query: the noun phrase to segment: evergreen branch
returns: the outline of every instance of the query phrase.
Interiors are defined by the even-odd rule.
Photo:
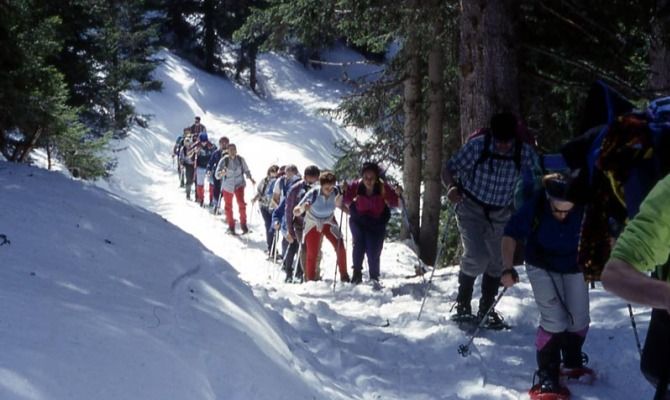
[[[539,71],[539,70],[534,69],[532,70],[525,70],[525,74],[535,78],[538,80],[553,86],[553,85],[557,85],[573,87],[586,87],[589,85],[585,85],[584,82],[576,81],[570,81],[562,79],[554,75]]]
[[[316,64],[331,66],[342,66],[342,67],[354,65],[372,65],[377,66],[382,65],[382,63],[376,62],[369,60],[358,61],[340,62],[336,62],[324,61],[310,58],[308,61],[309,63]]]
[[[603,69],[591,64],[584,60],[573,59],[568,55],[559,53],[559,52],[548,50],[533,46],[523,45],[523,47],[531,51],[548,56],[562,63],[575,67],[579,69],[605,78],[617,84],[622,87],[627,89],[637,97],[641,95],[641,90],[624,80],[615,75],[614,75]]]
[[[576,15],[589,24],[594,27],[605,33],[608,37],[618,44],[626,46],[627,44],[626,40],[619,36],[614,32],[606,28],[592,19],[582,13],[575,4],[568,0],[562,2]]]
[[[538,4],[548,12],[557,18],[563,21],[576,29],[592,39],[595,43],[599,43],[600,41],[598,37],[591,33],[585,28],[577,23],[572,19],[562,14],[556,10],[550,7],[543,1]]]

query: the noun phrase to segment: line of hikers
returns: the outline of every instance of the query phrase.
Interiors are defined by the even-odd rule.
[[[180,185],[185,188],[187,200],[191,199],[191,187],[194,182],[196,186],[195,201],[204,207],[205,184],[210,183],[209,206],[214,214],[223,200],[228,233],[235,234],[235,221],[233,217],[232,198],[236,198],[242,235],[248,232],[244,193],[247,177],[257,188],[251,203],[258,202],[265,225],[268,258],[280,259],[287,283],[320,280],[319,264],[323,237],[329,241],[335,251],[340,281],[358,284],[363,281],[363,263],[366,256],[370,281],[378,287],[380,276],[380,257],[392,208],[399,207],[402,190],[399,186],[392,187],[382,178],[382,172],[376,163],[363,164],[360,178],[338,185],[337,178],[331,171],[322,171],[315,165],[308,166],[301,177],[296,165],[270,166],[265,177],[256,184],[243,157],[237,154],[236,146],[226,137],[219,138],[219,148],[209,142],[206,129],[197,116],[194,124],[186,129],[173,148],[173,156],[178,157]],[[350,278],[347,268],[345,241],[340,228],[345,210],[348,216],[352,239],[353,274]],[[336,208],[341,209],[338,223]]]
[[[217,214],[223,200],[225,219],[228,226],[227,233],[235,234],[236,222],[233,216],[233,197],[237,203],[241,233],[246,234],[249,230],[247,225],[246,204],[243,196],[247,178],[254,184],[255,183],[245,159],[237,153],[237,148],[226,136],[220,137],[218,149],[209,139],[206,128],[200,121],[200,117],[195,117],[195,122],[191,127],[184,129],[184,134],[178,138],[173,149],[173,157],[177,157],[180,186],[185,188],[186,200],[191,200],[192,186],[195,182],[195,200],[201,207],[205,207],[205,184],[209,186],[209,201],[207,205],[213,213]]]

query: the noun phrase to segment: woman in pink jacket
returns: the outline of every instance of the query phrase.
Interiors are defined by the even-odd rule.
[[[378,282],[380,273],[380,259],[386,232],[386,227],[390,217],[390,208],[399,207],[399,197],[395,190],[380,178],[380,169],[376,163],[364,163],[361,173],[362,177],[348,185],[346,189],[343,202],[350,215],[349,224],[353,241],[353,249],[352,253],[353,265],[352,283],[357,284],[362,282],[362,266],[363,260],[366,255],[369,269],[369,277],[371,281]]]

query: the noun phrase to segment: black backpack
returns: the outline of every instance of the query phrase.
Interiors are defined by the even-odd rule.
[[[215,150],[216,149],[212,146],[204,145],[206,146],[203,146],[198,150],[196,162],[198,167],[203,168],[207,168],[211,156]]]
[[[487,161],[490,161],[489,168],[492,168],[491,160],[495,159],[502,160],[512,160],[518,173],[521,169],[521,157],[523,146],[523,142],[518,137],[514,139],[514,152],[512,156],[498,154],[491,152],[492,134],[490,130],[486,128],[474,132],[468,137],[467,141],[479,136],[484,136],[484,147],[478,158],[475,162],[473,168],[473,173],[479,165]]]

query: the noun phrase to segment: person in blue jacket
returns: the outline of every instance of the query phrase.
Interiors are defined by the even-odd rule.
[[[569,178],[559,172],[543,176],[541,189],[522,205],[505,226],[502,242],[503,271],[500,282],[507,288],[519,281],[513,265],[513,257],[517,243],[525,241],[525,260],[526,270],[540,314],[540,321],[536,337],[536,355],[538,367],[536,376],[540,381],[531,388],[531,398],[540,393],[550,393],[562,396],[570,395],[568,389],[558,381],[561,374],[573,378],[591,378],[594,372],[583,365],[582,347],[590,324],[588,288],[577,260],[580,228],[584,211],[582,206],[575,204]]]

